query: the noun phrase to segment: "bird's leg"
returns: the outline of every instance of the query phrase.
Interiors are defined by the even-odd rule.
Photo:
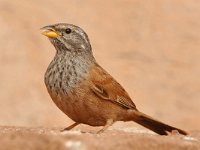
[[[100,130],[96,133],[98,134],[103,133],[107,128],[111,126],[114,122],[112,119],[108,119],[105,126]]]
[[[75,127],[81,123],[74,122],[76,123],[74,123],[71,125],[67,127],[62,130],[61,131],[61,132],[70,130],[74,128]]]

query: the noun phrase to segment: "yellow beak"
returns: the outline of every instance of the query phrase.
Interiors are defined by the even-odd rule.
[[[55,30],[51,28],[52,29],[43,29],[42,33],[40,33],[50,38],[57,38],[59,35]]]

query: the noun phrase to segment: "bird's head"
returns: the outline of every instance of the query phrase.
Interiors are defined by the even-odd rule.
[[[46,26],[42,28],[41,27],[42,33],[43,35],[47,36],[50,40],[52,44],[53,44],[57,51],[61,52],[65,52],[82,53],[91,53],[91,46],[87,35],[84,31],[84,30],[77,26],[70,24],[62,23],[58,23],[60,24],[55,24]]]

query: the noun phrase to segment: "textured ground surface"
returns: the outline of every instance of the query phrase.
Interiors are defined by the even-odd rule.
[[[66,149],[71,150],[92,150],[90,149],[103,150],[101,149],[110,150],[117,149],[130,150],[134,149],[137,150],[142,150],[146,149],[151,150],[196,150],[200,149],[200,133],[195,132],[190,135],[186,137],[178,135],[165,136],[161,136],[146,132],[142,130],[138,130],[129,128],[124,131],[111,130],[107,131],[103,134],[97,135],[93,133],[82,133],[79,131],[73,130],[75,131],[67,131],[60,133],[59,129],[36,128],[32,128],[0,127],[0,144],[2,150],[8,150],[12,149],[19,150],[23,149],[34,150],[47,150],[45,149],[52,150],[62,150]]]
[[[41,35],[39,30],[42,26],[54,23],[63,22],[73,23],[82,27],[88,33],[93,48],[94,54],[98,62],[121,83],[133,99],[137,106],[140,110],[165,122],[190,131],[200,131],[200,91],[200,25],[200,1],[196,0],[164,0],[160,1],[122,0],[109,1],[103,0],[36,0],[32,1],[22,0],[0,0],[0,90],[0,125],[36,127],[36,126],[55,127],[61,127],[69,125],[72,121],[67,117],[54,105],[49,96],[44,85],[43,79],[44,73],[55,52],[53,47],[46,38]],[[145,136],[142,134],[137,135],[118,133],[111,131],[108,135],[104,134],[100,136],[88,135],[73,136],[56,135],[60,138],[50,138],[45,135],[32,134],[16,135],[15,132],[8,133],[8,137],[3,135],[4,138],[8,141],[14,137],[18,140],[25,140],[27,137],[35,139],[36,142],[50,142],[55,139],[60,142],[64,139],[75,139],[89,141],[94,137],[94,144],[100,139],[105,141],[101,146],[106,146],[109,142],[114,143],[117,141],[124,146],[128,143],[127,147],[136,143],[137,136],[146,141],[151,138],[150,142],[154,147],[153,142],[161,140],[156,136]],[[117,123],[113,126],[118,129],[125,128],[140,127],[133,123]],[[162,144],[176,146],[172,138],[168,138],[162,137],[161,143],[156,146],[164,147]],[[185,146],[190,146],[190,142],[178,138],[179,143],[177,148],[181,146],[181,142],[186,143]],[[44,139],[38,140],[38,136]],[[51,134],[47,136],[56,137]],[[115,134],[120,134],[116,138]]]

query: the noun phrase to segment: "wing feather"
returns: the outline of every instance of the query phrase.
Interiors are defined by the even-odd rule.
[[[128,94],[120,84],[110,75],[102,68],[99,65],[95,64],[97,66],[93,67],[91,68],[93,68],[90,73],[91,89],[100,99],[104,100],[108,100],[116,104],[128,109],[136,109],[136,107],[132,100],[131,99]]]

